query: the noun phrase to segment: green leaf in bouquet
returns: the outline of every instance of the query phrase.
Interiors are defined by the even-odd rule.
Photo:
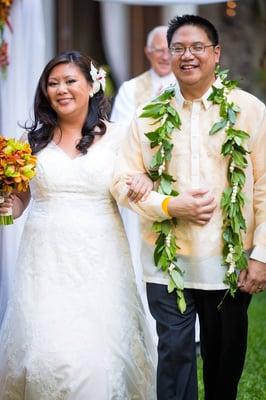
[[[14,166],[7,165],[4,169],[5,176],[8,178],[14,178],[19,176],[20,175],[18,171],[17,172]]]
[[[35,175],[36,173],[34,169],[34,165],[30,164],[27,165],[21,168],[21,173],[26,177],[29,179],[32,179]]]

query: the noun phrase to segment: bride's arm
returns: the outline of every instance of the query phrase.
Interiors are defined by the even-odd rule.
[[[30,199],[30,191],[29,189],[25,192],[20,192],[12,193],[9,197],[5,198],[4,202],[0,204],[0,215],[1,213],[5,214],[11,207],[12,209],[12,214],[14,219],[15,219],[21,216],[24,211],[27,207],[29,203]]]

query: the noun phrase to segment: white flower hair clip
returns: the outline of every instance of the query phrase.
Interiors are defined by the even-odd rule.
[[[105,79],[106,73],[104,69],[101,68],[100,67],[98,71],[97,69],[91,61],[91,65],[90,74],[93,81],[93,94],[95,94],[102,88],[103,92],[105,89],[106,82]]]

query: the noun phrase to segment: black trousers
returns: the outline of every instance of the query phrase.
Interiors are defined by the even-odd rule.
[[[224,295],[224,290],[211,291],[191,289],[185,289],[185,294],[187,305],[187,310],[183,315],[178,311],[176,303],[176,294],[168,294],[166,285],[147,283],[147,290],[148,300],[151,313],[156,320],[157,333],[159,337],[158,346],[157,391],[157,400],[194,400],[198,399],[197,385],[195,339],[195,321],[196,311],[199,315],[200,327],[201,352],[203,360],[203,374],[205,393],[205,400],[236,400],[237,386],[243,369],[246,350],[248,321],[247,320],[247,310],[252,296],[238,292],[234,298],[227,294],[220,311],[217,307]]]
[[[243,370],[245,358],[247,342],[248,324],[247,310],[251,300],[251,296],[240,291],[237,292],[234,298],[228,294],[225,298],[220,309],[217,308],[226,291],[212,291],[194,290],[195,301],[200,323],[200,330],[201,352],[203,363],[203,377],[205,392],[205,400],[235,400],[237,397],[237,387]]]

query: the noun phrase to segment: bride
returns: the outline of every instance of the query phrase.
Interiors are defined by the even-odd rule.
[[[28,140],[38,159],[36,176],[31,182],[29,192],[14,194],[1,205],[0,212],[5,212],[7,207],[12,205],[14,218],[20,217],[32,197],[32,203],[23,233],[19,254],[13,294],[10,299],[0,335],[0,400],[155,400],[155,354],[146,324],[144,314],[136,289],[127,242],[117,206],[109,191],[115,158],[123,135],[120,127],[106,121],[106,105],[102,86],[103,79],[89,58],[77,52],[64,52],[50,61],[41,75],[35,96],[33,125],[28,129]],[[139,198],[150,190],[149,180],[142,176],[137,185],[142,188]],[[128,187],[134,192],[135,177],[129,178]]]

